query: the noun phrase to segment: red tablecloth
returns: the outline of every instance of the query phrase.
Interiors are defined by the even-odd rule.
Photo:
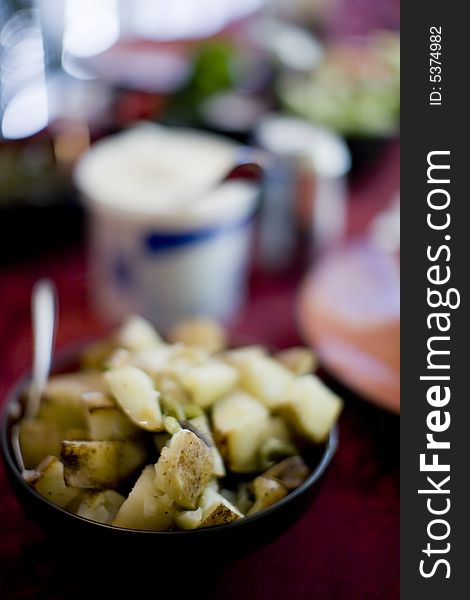
[[[195,591],[207,598],[277,600],[344,600],[393,599],[399,597],[399,424],[398,417],[385,413],[346,392],[346,407],[340,422],[340,445],[333,463],[325,476],[324,484],[305,515],[281,538],[249,557],[235,561],[205,579],[203,590],[195,584]],[[35,279],[45,275],[52,277],[58,285],[60,300],[60,325],[58,335],[58,347],[104,332],[104,328],[93,318],[87,301],[84,255],[80,248],[4,269],[0,275],[0,400],[15,380],[30,365],[31,347],[29,307],[31,289]],[[75,567],[76,578],[65,581],[59,565],[47,552],[43,534],[22,510],[9,488],[2,465],[0,465],[0,599],[38,598],[59,599],[94,597],[94,588],[86,578],[86,564]],[[282,278],[253,278],[249,308],[237,325],[237,332],[260,339],[274,346],[284,346],[298,342],[294,316],[296,277],[292,274]],[[384,178],[383,174],[362,188],[363,197],[374,196],[387,180],[388,190],[377,199],[383,203],[397,183],[397,168]],[[158,567],[151,580],[154,584],[152,595],[159,594]],[[358,219],[351,226],[355,231],[360,225]],[[366,208],[361,215],[367,219],[370,211]],[[367,204],[358,196],[353,202]]]

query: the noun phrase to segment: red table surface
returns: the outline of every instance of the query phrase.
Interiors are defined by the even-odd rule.
[[[324,478],[323,485],[307,511],[288,532],[269,545],[249,556],[232,562],[212,573],[210,564],[199,585],[195,582],[194,591],[206,598],[278,600],[352,600],[393,599],[399,597],[399,418],[366,403],[345,390],[345,409],[340,421],[340,444],[336,455]],[[13,382],[31,363],[31,343],[29,305],[32,286],[36,279],[45,275],[53,278],[58,286],[60,301],[60,319],[57,347],[103,333],[105,329],[93,316],[88,304],[86,280],[86,263],[82,249],[74,249],[3,269],[0,274],[0,403]],[[2,464],[0,464],[0,599],[44,598],[57,599],[97,597],[96,587],[87,580],[86,559],[83,566],[76,565],[73,580],[67,577],[57,559],[48,552],[44,534],[23,511],[9,487]],[[237,323],[235,331],[279,348],[300,342],[295,323],[295,300],[298,277],[293,273],[282,277],[255,276],[252,281],[248,308]],[[398,181],[397,149],[394,150],[392,164],[364,185],[353,200],[357,205],[356,217],[351,226],[353,232],[372,215],[368,199],[374,198],[375,207],[386,202]],[[164,574],[159,574],[157,565],[150,577],[149,592],[158,596]],[[115,598],[126,597],[123,574],[114,574],[123,585]],[[173,597],[178,598],[179,583],[175,580]],[[182,557],[181,574],[185,564],[192,557]]]

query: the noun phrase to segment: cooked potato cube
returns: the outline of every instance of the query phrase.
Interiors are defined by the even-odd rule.
[[[202,365],[191,368],[182,378],[183,384],[191,396],[193,402],[206,409],[210,407],[217,400],[229,393],[236,385],[238,378],[237,370],[229,365],[214,360]]]
[[[47,397],[43,398],[37,415],[37,419],[46,422],[52,423],[58,426],[61,430],[70,429],[81,429],[86,428],[86,412],[84,404],[82,400],[70,400],[65,398],[60,400],[56,399],[52,400]]]
[[[85,406],[83,400],[83,394],[92,390],[92,385],[103,385],[98,380],[99,378],[94,375],[90,378],[87,373],[71,373],[51,377],[46,387],[37,416],[38,420],[49,422],[62,429],[73,428],[81,428],[86,427],[86,415]]]
[[[238,366],[240,377],[240,386],[246,391],[261,401],[269,410],[274,410],[280,407],[284,402],[287,391],[294,378],[294,374],[278,362],[267,356],[250,356],[239,362]]]
[[[86,428],[86,410],[83,395],[92,392],[98,392],[106,394],[108,389],[102,373],[95,370],[57,375],[49,378],[37,416],[38,420],[52,422],[62,429],[75,428]]]
[[[54,456],[59,457],[61,445],[61,433],[59,428],[55,423],[31,419],[23,419],[19,425],[19,441],[24,465],[26,469],[31,469],[36,467],[48,456]]]
[[[164,531],[168,529],[173,521],[174,513],[172,502],[168,496],[155,487],[155,470],[153,465],[149,465],[144,468],[142,473],[136,482],[128,497],[121,506],[117,514],[112,523],[112,525],[119,527],[143,530],[158,531]]]
[[[189,420],[189,424],[202,434],[209,443],[209,447],[212,455],[213,463],[213,467],[212,474],[216,477],[223,477],[226,475],[226,471],[222,457],[215,443],[208,419],[205,415],[202,415]]]
[[[57,400],[70,401],[81,400],[84,394],[88,392],[101,392],[105,394],[109,393],[109,389],[101,371],[94,370],[88,371],[80,371],[55,375],[49,378],[44,394],[45,397],[52,400]]]
[[[169,444],[172,436],[169,434],[165,432],[161,433],[158,433],[154,434],[153,439],[154,444],[156,449],[160,453],[163,448],[170,445]]]
[[[86,408],[86,410],[90,411],[99,408],[114,408],[117,406],[109,394],[109,392],[105,393],[101,391],[89,391],[82,394],[82,399]]]
[[[236,500],[235,504],[240,510],[243,514],[247,515],[254,503],[254,496],[252,488],[252,482],[244,481],[238,485],[238,488],[236,494]]]
[[[140,368],[157,380],[158,376],[168,368],[173,351],[174,351],[171,345],[162,344],[161,345],[131,354],[123,363],[131,364]],[[120,366],[117,363],[116,366]]]
[[[184,511],[178,512],[175,516],[175,523],[179,529],[184,530],[192,530],[196,529],[201,525],[202,519],[202,508],[199,508],[195,510]]]
[[[110,356],[115,349],[115,343],[111,340],[104,339],[106,340],[96,342],[89,345],[83,352],[81,356],[81,364],[84,369],[91,369],[102,370],[105,366]]]
[[[255,498],[255,502],[248,513],[250,515],[265,509],[287,496],[288,491],[278,480],[269,478],[264,476],[258,476],[253,482],[253,491]]]
[[[208,318],[195,318],[179,322],[169,333],[168,338],[173,343],[180,342],[190,346],[195,346],[204,348],[211,353],[216,353],[226,347],[226,333],[223,327],[219,323]]]
[[[226,524],[234,521],[244,516],[233,504],[219,493],[210,487],[208,487],[204,492],[201,499],[200,506],[202,509],[202,518],[200,527],[209,527],[217,525]]]
[[[311,349],[304,347],[293,347],[276,353],[274,358],[297,375],[303,375],[311,373],[315,369],[317,362],[316,356]]]
[[[135,440],[124,440],[121,444],[121,448],[118,469],[118,473],[119,481],[123,481],[127,479],[137,471],[142,469],[147,459],[147,453],[144,445],[142,442]]]
[[[113,490],[107,490],[100,492],[89,492],[85,493],[83,498],[75,512],[80,516],[104,524],[111,524],[111,523],[126,498]]]
[[[233,504],[236,505],[238,497],[237,496],[237,492],[229,489],[227,488],[222,488],[217,490],[215,491],[217,491],[226,499]],[[237,506],[237,508],[241,508],[239,507]]]
[[[84,440],[82,441],[90,440],[90,437],[88,429],[80,428],[70,428],[63,431],[63,439],[68,440]]]
[[[292,442],[292,433],[288,425],[282,416],[271,416],[269,420],[269,425],[267,434],[267,438],[275,438],[287,442]]]
[[[205,365],[210,360],[210,356],[206,350],[202,348],[193,346],[176,345],[172,347],[171,354],[165,371],[174,377],[181,383],[183,383],[183,379],[186,374],[191,368]]]
[[[299,434],[314,442],[319,443],[326,441],[330,431],[337,420],[342,409],[343,401],[335,394],[315,375],[304,375],[296,379],[289,388],[286,398],[284,413]]]
[[[115,407],[106,407],[104,408],[98,408],[89,410],[87,416],[90,439],[100,441],[123,440],[136,435],[140,430],[124,413]]]
[[[150,349],[162,344],[162,339],[152,324],[148,321],[138,316],[131,316],[125,321],[117,335],[117,340],[120,345],[132,351],[137,351]]]
[[[62,441],[61,458],[64,464],[64,474],[67,485],[80,488],[107,489],[116,487],[119,482],[119,465],[122,449],[122,443],[115,441]]]
[[[161,410],[159,402],[159,393],[155,388],[152,379],[142,370],[132,366],[124,366],[124,367],[113,369],[105,374],[106,379],[117,402],[122,409],[135,424],[144,429],[151,431],[161,431],[163,427]]]
[[[238,369],[239,365],[244,363],[247,360],[261,356],[267,356],[266,350],[263,346],[257,345],[252,345],[250,346],[244,346],[229,350],[223,353],[221,357],[225,362]]]
[[[261,470],[265,470],[275,465],[281,459],[298,454],[298,448],[291,442],[272,437],[268,437],[262,444],[259,451],[259,466]]]
[[[34,478],[30,480],[32,487],[41,495],[60,507],[64,508],[74,500],[79,495],[80,491],[76,488],[67,486],[64,479],[64,466],[58,458],[50,456],[43,460],[38,467],[37,472]]]
[[[172,437],[169,447],[163,448],[159,459],[155,466],[156,478],[155,483],[157,488],[168,494],[180,507],[188,509],[195,509],[200,496],[209,480],[212,474],[213,466],[212,456],[208,446],[192,432],[184,428]]]
[[[262,476],[269,478],[278,480],[289,491],[293,490],[300,486],[307,478],[310,474],[310,470],[300,455],[291,457],[286,458],[275,465],[265,472]]]
[[[212,416],[214,431],[214,437],[218,447],[228,466],[232,471],[242,473],[256,471],[258,467],[258,452],[262,443],[266,438],[269,425],[269,413],[265,406],[249,395],[243,392],[236,392],[218,401],[214,404]]]

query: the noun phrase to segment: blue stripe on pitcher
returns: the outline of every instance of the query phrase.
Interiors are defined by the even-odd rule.
[[[209,240],[223,234],[232,232],[244,228],[252,219],[252,215],[245,217],[241,220],[227,225],[192,231],[173,233],[151,232],[144,237],[144,247],[149,253],[153,254],[168,250],[174,249]]]

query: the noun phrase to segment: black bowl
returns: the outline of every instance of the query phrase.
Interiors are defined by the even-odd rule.
[[[198,530],[161,532],[135,530],[115,527],[98,523],[73,514],[55,505],[37,493],[24,479],[18,466],[12,444],[12,427],[21,418],[23,397],[30,378],[25,375],[8,394],[4,405],[1,426],[1,447],[8,477],[19,500],[34,521],[42,527],[51,539],[56,540],[62,549],[64,540],[73,540],[73,545],[67,544],[67,553],[74,547],[81,550],[86,544],[88,554],[102,555],[104,547],[107,554],[113,552],[116,557],[140,557],[149,552],[150,556],[163,555],[168,558],[186,556],[193,558],[202,555],[206,562],[209,556],[224,560],[245,555],[272,541],[291,526],[310,504],[314,494],[318,491],[321,477],[334,456],[338,442],[338,432],[336,426],[331,432],[327,444],[314,447],[304,458],[312,470],[307,480],[286,497],[264,511],[228,524]],[[76,368],[77,348],[62,354],[55,363],[55,373]]]

